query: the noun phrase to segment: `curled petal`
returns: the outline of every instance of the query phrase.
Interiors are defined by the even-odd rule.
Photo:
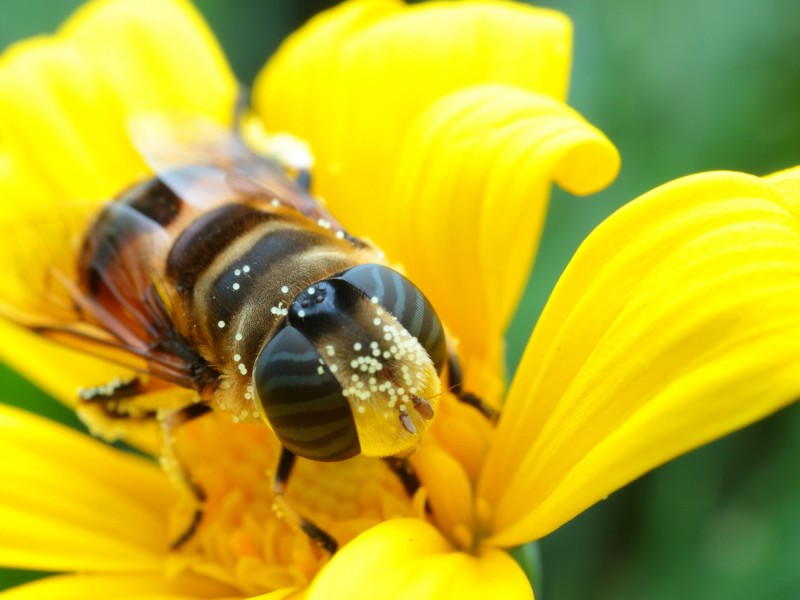
[[[397,169],[398,174],[389,205],[391,227],[384,227],[385,245],[390,255],[403,256],[403,264],[417,284],[425,291],[462,344],[462,355],[479,357],[497,366],[502,358],[502,336],[522,294],[538,245],[553,177],[564,188],[577,193],[588,193],[604,187],[615,177],[619,167],[619,154],[605,136],[565,105],[546,96],[503,85],[483,85],[464,89],[442,98],[421,115],[404,140]],[[491,394],[468,381],[468,388]]]
[[[2,461],[0,480],[0,564],[10,567],[57,571],[78,570],[84,571],[126,573],[160,569],[168,545],[167,514],[175,493],[157,466],[133,455],[120,452],[76,432],[30,414],[0,404],[0,455],[14,459]]]
[[[412,519],[395,519],[383,523],[367,531],[341,549],[316,577],[307,595],[308,600],[347,598],[351,600],[382,598],[387,600],[409,598],[421,600],[448,597],[470,599],[477,598],[533,599],[532,591],[520,567],[504,552],[494,549],[488,549],[477,556],[455,551],[434,527],[420,520]]]
[[[653,191],[614,214],[587,238],[562,276],[530,340],[510,393],[492,450],[483,471],[479,493],[495,507],[493,542],[508,546],[541,537],[641,474],[691,449],[763,417],[797,399],[800,388],[800,225],[782,185],[738,173],[708,173],[678,180]]]
[[[394,169],[403,136],[415,119],[439,98],[463,87],[488,82],[506,83],[561,99],[566,95],[571,50],[571,24],[562,13],[503,2],[432,2],[408,7],[395,1],[351,1],[314,19],[287,41],[259,76],[254,89],[254,104],[272,131],[288,131],[308,141],[316,155],[315,191],[324,197],[339,219],[355,234],[371,236],[381,245],[386,227],[386,200],[393,182]]]

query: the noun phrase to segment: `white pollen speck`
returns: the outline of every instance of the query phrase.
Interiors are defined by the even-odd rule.
[[[241,333],[237,333],[235,336],[235,338],[237,341],[241,341],[243,338],[242,334]]]
[[[239,370],[243,376],[247,374],[247,369],[244,364],[239,363],[241,364],[238,365]]]
[[[344,232],[340,230],[336,232],[335,237],[339,239],[343,239],[345,236]]]
[[[319,366],[317,369],[317,373],[320,375],[323,375],[324,373],[324,368],[323,366]]]
[[[240,289],[240,285],[239,283],[235,283],[232,285],[232,289],[234,290],[238,290]]]
[[[246,265],[242,267],[242,271],[245,273],[251,272],[250,271],[250,266],[248,265]]]
[[[241,359],[241,355],[237,353],[237,354],[234,355],[233,358],[235,362],[239,362]]]
[[[379,300],[377,296],[374,296],[370,298],[370,300],[373,304],[377,304]]]
[[[315,288],[313,287],[309,287],[307,291],[309,295],[310,294],[314,294],[315,292]]]
[[[248,400],[252,398],[252,394],[250,392],[246,392],[244,395],[244,398]]]
[[[373,324],[380,327],[381,321],[380,319],[376,317],[373,321]]]
[[[338,370],[338,366],[334,364],[330,366],[329,369],[331,372],[332,373],[336,373]]]
[[[299,318],[304,318],[306,313],[305,312],[304,310],[301,310],[297,312]]]
[[[285,285],[281,287],[281,292],[285,294],[288,293],[289,289],[287,285],[286,287]]]
[[[217,324],[220,329],[224,328],[226,325],[225,321],[221,320],[217,322]]]
[[[235,276],[239,276],[241,275],[241,271],[240,269],[236,269],[234,272]]]
[[[280,206],[280,200],[276,199],[278,198],[273,198],[271,201],[272,206],[276,207]]]
[[[328,356],[334,356],[335,354],[335,348],[331,345],[326,345],[326,352]]]
[[[366,408],[362,405],[360,406],[357,407],[358,412],[362,414],[366,412]]]
[[[358,342],[357,341],[354,345],[354,350],[356,351],[360,351],[362,348],[362,344]]]

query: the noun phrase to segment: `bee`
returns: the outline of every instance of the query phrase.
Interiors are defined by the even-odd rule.
[[[250,149],[236,132],[197,118],[170,116],[139,120],[132,139],[154,173],[100,208],[85,229],[71,270],[51,269],[49,280],[67,302],[45,302],[51,314],[48,322],[23,323],[35,332],[130,367],[143,376],[84,389],[80,394],[83,405],[99,407],[108,418],[128,418],[136,414],[137,398],[168,383],[194,391],[191,401],[170,411],[165,421],[172,428],[214,410],[227,413],[236,421],[262,420],[273,430],[283,447],[275,477],[276,499],[282,499],[296,456],[318,461],[340,461],[359,455],[401,459],[415,451],[436,412],[442,389],[440,378],[448,363],[452,387],[460,392],[460,374],[454,354],[447,349],[444,327],[428,299],[409,279],[387,265],[382,253],[367,241],[349,235],[323,205],[280,164]],[[295,516],[302,529],[331,553],[337,542],[309,521]],[[402,479],[411,486],[407,464],[392,462]],[[175,545],[188,539],[202,516],[199,509],[193,524]],[[462,394],[466,402],[477,403],[473,396]]]

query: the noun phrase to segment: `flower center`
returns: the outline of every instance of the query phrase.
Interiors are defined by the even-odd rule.
[[[185,425],[176,434],[176,453],[192,481],[202,489],[205,496],[201,521],[190,539],[170,556],[169,569],[174,572],[189,571],[207,576],[252,595],[287,587],[305,587],[329,557],[301,531],[275,511],[273,480],[281,448],[273,433],[261,423],[233,423],[224,415],[211,414]],[[286,500],[295,511],[334,537],[341,546],[376,523],[392,518],[414,516],[412,502],[396,475],[379,459],[358,457],[338,463],[320,463],[299,458],[289,480]],[[197,503],[188,495],[173,513],[173,535],[176,540],[190,525]]]

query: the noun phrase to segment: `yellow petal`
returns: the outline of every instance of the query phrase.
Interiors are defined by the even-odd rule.
[[[113,196],[144,169],[129,143],[124,129],[127,117],[139,111],[197,111],[216,119],[228,119],[236,90],[234,79],[211,33],[190,4],[177,0],[90,2],[68,21],[57,36],[33,39],[13,46],[0,58],[0,137],[6,150],[36,171],[37,176],[48,184],[53,199],[100,199]]]
[[[710,173],[678,180],[655,190],[612,215],[587,238],[561,278],[531,338],[516,377],[480,485],[480,494],[496,507],[493,543],[511,545],[543,536],[629,481],[682,453],[754,421],[797,399],[800,385],[800,222],[787,209],[788,203],[779,188],[754,177],[733,173]]]
[[[393,182],[394,169],[402,137],[415,118],[440,97],[465,86],[489,82],[506,83],[563,99],[566,93],[571,49],[571,24],[565,16],[557,12],[506,2],[432,2],[410,6],[386,1],[354,1],[320,15],[286,42],[260,75],[254,88],[254,103],[271,131],[288,131],[308,141],[316,157],[315,190],[325,198],[339,219],[355,234],[370,236],[382,244],[382,233],[387,230],[385,204]]]
[[[483,85],[466,88],[442,98],[422,115],[405,138],[388,207],[390,226],[383,226],[385,248],[390,255],[401,257],[412,279],[423,289],[461,343],[462,356],[478,356],[494,366],[502,362],[502,337],[522,293],[530,271],[544,221],[551,180],[576,193],[588,193],[604,187],[616,176],[620,157],[611,142],[567,106],[546,96],[503,85]],[[467,389],[487,391],[467,380]]]
[[[796,218],[800,219],[800,166],[798,166],[775,173],[764,178],[780,192],[784,205]]]
[[[305,597],[302,593],[294,589],[285,589],[283,590],[279,590],[265,594],[250,598],[248,600],[301,600]]]
[[[191,600],[205,598],[221,598],[231,596],[233,591],[210,580],[193,577],[181,577],[168,580],[155,575],[82,575],[53,576],[5,591],[0,594],[0,600],[85,600],[89,599],[118,600]],[[281,600],[281,596],[272,597],[268,596],[269,600]]]
[[[125,572],[158,569],[168,546],[167,513],[174,500],[173,489],[155,464],[111,448],[77,432],[24,412],[0,404],[0,454],[6,458],[0,468],[0,565],[45,570],[80,570]]]
[[[453,456],[436,445],[428,444],[424,451],[414,458],[414,468],[420,480],[425,486],[428,496],[428,501],[435,516],[438,529],[452,540],[459,540],[463,533],[474,531],[472,508],[473,497],[470,480],[462,466]],[[465,540],[465,546],[471,545],[472,540]]]
[[[520,567],[505,553],[491,548],[477,556],[455,551],[435,528],[422,521],[414,519],[395,519],[383,523],[367,531],[341,549],[314,579],[306,600],[336,599],[343,598],[350,600],[381,598],[386,600],[401,599],[424,600],[428,598],[501,598],[509,600],[533,597],[530,586]]]

